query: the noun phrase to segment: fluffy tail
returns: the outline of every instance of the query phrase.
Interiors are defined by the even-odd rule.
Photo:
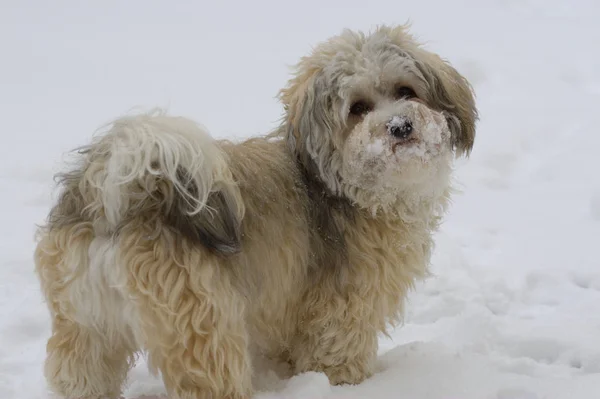
[[[100,219],[105,220],[107,229],[114,232],[129,221],[138,218],[150,219],[157,217],[189,238],[221,253],[234,253],[240,251],[240,226],[244,211],[244,206],[238,189],[227,163],[227,156],[204,129],[194,122],[185,118],[168,116],[158,110],[148,114],[123,117],[112,122],[105,133],[96,138],[92,144],[80,152],[84,155],[84,164],[72,172],[62,175],[63,184],[66,188],[59,202],[81,203],[85,205],[81,211],[95,222]],[[80,200],[69,199],[67,194],[80,196]]]

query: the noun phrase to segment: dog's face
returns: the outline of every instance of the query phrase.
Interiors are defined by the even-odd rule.
[[[477,114],[471,89],[467,81],[455,70],[436,55],[422,49],[402,27],[392,28],[383,27],[368,36],[347,31],[318,46],[311,55],[302,59],[295,77],[280,94],[286,110],[287,138],[290,146],[307,170],[320,178],[333,195],[343,195],[364,208],[392,208],[397,198],[411,191],[419,195],[427,195],[426,190],[445,186],[442,179],[448,180],[453,155],[468,154],[473,146]]]

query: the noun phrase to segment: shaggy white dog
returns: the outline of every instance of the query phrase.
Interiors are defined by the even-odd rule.
[[[373,373],[378,333],[399,319],[407,290],[427,273],[434,233],[448,202],[453,157],[472,150],[477,114],[470,85],[449,64],[419,46],[403,27],[382,27],[367,35],[348,31],[317,46],[310,56],[301,59],[295,75],[281,94],[286,116],[273,134],[239,143],[216,141],[192,121],[158,112],[120,118],[80,153],[80,164],[61,176],[62,194],[40,231],[35,258],[40,280],[53,320],[45,371],[49,386],[59,394],[80,398],[118,397],[136,352],[147,351],[153,369],[160,372],[172,399],[247,398],[252,394],[250,350],[288,361],[295,372],[323,371],[333,384],[358,384]]]

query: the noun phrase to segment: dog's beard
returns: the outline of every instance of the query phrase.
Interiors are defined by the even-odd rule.
[[[444,115],[418,102],[406,101],[401,104],[384,110],[369,113],[351,132],[344,146],[342,177],[349,189],[349,193],[357,203],[368,208],[383,208],[392,207],[398,199],[434,197],[442,193],[438,192],[446,188],[450,174],[452,161],[451,134]],[[406,137],[395,137],[390,134],[390,124],[399,123],[409,119],[412,126],[412,133]]]

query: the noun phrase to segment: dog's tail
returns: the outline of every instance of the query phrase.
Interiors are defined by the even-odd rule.
[[[240,226],[244,213],[244,205],[238,188],[232,175],[225,152],[201,126],[186,118],[167,116],[163,111],[154,111],[147,114],[123,117],[109,124],[105,133],[96,138],[92,144],[81,151],[84,155],[84,164],[77,169],[82,173],[76,178],[86,213],[94,220],[104,219],[109,231],[116,231],[131,220],[157,218],[190,239],[200,242],[212,250],[226,254],[237,253],[240,249]],[[63,175],[63,181],[73,180],[73,173]]]

